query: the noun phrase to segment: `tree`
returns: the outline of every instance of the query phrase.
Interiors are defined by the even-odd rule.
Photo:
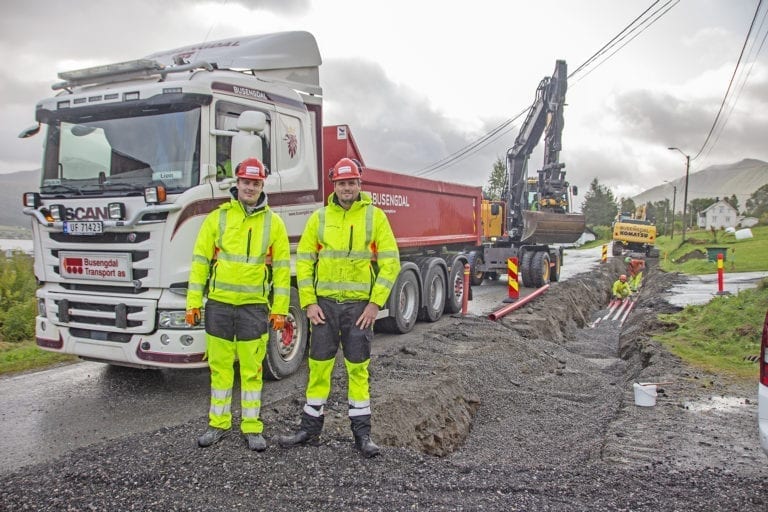
[[[491,200],[499,200],[507,185],[507,172],[505,164],[499,156],[494,164],[488,180],[488,185],[483,188],[484,197]]]
[[[590,226],[596,226],[601,225],[606,226],[611,224],[614,220],[618,212],[618,208],[616,200],[612,192],[606,187],[599,184],[597,178],[594,178],[586,195],[581,207],[586,219],[586,224]]]
[[[738,211],[739,211],[739,204],[738,199],[734,193],[730,198],[724,198],[724,202],[725,201]]]
[[[634,202],[631,198],[621,198],[620,203],[620,212],[626,212],[630,214],[630,215],[634,214],[635,210],[636,210],[636,206]]]
[[[752,194],[746,202],[746,208],[748,215],[759,218],[768,213],[768,184],[765,184]]]

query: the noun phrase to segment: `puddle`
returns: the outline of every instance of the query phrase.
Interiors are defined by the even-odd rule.
[[[747,399],[740,397],[711,397],[702,401],[686,402],[683,404],[685,409],[697,412],[703,412],[713,410],[722,411],[732,409],[747,407]]]

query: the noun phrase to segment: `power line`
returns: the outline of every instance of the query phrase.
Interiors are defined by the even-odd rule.
[[[692,161],[699,157],[707,145],[713,133],[723,111],[727,99],[734,82],[734,79],[742,61],[747,44],[752,34],[755,23],[757,19],[760,8],[762,4],[762,0],[759,1],[756,9],[746,37],[730,80],[719,109],[708,134],[704,142],[696,155],[691,158]]]
[[[601,61],[592,68],[592,72],[600,66],[609,58],[669,11],[673,7],[678,4],[680,0],[669,0],[658,9],[646,16],[661,0],[656,0],[646,9],[613,37],[609,42],[604,45],[569,75],[569,78],[574,77],[598,58],[647,22],[649,18],[656,16],[649,25],[639,32],[610,55]],[[425,176],[434,174],[442,169],[453,165],[466,158],[497,139],[512,129],[511,124],[526,113],[531,108],[528,107],[510,119],[506,120],[489,132],[453,153],[421,169],[417,170],[414,174],[418,176]],[[666,8],[661,14],[655,15]]]

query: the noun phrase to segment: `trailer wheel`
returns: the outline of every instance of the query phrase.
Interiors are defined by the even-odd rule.
[[[481,266],[485,263],[480,255],[475,253],[474,256],[471,253],[469,260],[471,266],[470,281],[471,285],[478,286],[482,284],[483,280],[487,275],[482,271],[477,270],[477,266]]]
[[[560,250],[555,250],[550,256],[551,259],[550,264],[550,282],[558,282],[560,279],[561,270],[562,262],[562,258]]]
[[[523,251],[520,260],[519,274],[522,278],[522,283],[524,287],[534,287],[532,268],[533,257],[535,253],[531,251]]]
[[[442,315],[445,306],[446,298],[446,277],[444,268],[442,264],[442,260],[438,258],[429,258],[424,261],[420,267],[423,281],[423,300],[424,306],[419,314],[419,319],[434,322],[438,320]]]
[[[548,253],[544,251],[539,251],[533,254],[533,260],[531,265],[532,283],[534,288],[538,288],[548,283],[550,279],[550,258]]]
[[[271,380],[280,380],[296,372],[301,364],[308,345],[308,323],[306,315],[299,302],[298,292],[295,288],[291,288],[289,311],[286,320],[285,328],[281,331],[270,330],[270,334],[263,366],[264,376]]]
[[[408,268],[401,271],[394,285],[388,302],[390,310],[390,316],[379,321],[382,328],[389,332],[400,334],[404,334],[411,331],[415,324],[420,307],[419,278],[417,275],[418,271],[414,264],[413,268]]]
[[[444,311],[448,314],[455,314],[461,311],[464,293],[469,291],[464,289],[464,265],[468,262],[464,257],[458,256],[453,260],[450,268],[448,280],[448,291]]]

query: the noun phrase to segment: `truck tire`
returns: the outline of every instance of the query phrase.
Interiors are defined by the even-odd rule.
[[[299,302],[298,291],[292,287],[291,289],[289,310],[286,320],[286,327],[280,332],[270,329],[270,334],[263,366],[264,377],[271,380],[280,380],[291,375],[297,371],[303,360],[308,344],[308,336],[309,330],[307,317]]]
[[[466,258],[462,256],[457,256],[452,261],[448,276],[447,291],[447,295],[445,305],[444,312],[448,314],[455,314],[461,312],[464,293],[469,293],[464,288],[464,265],[468,262]],[[471,274],[470,279],[471,282]]]
[[[443,260],[434,257],[425,259],[420,266],[421,274],[423,280],[422,287],[423,306],[419,314],[419,319],[431,322],[435,322],[442,316],[446,300],[446,275]]]
[[[559,282],[560,278],[562,263],[562,255],[561,250],[557,249],[550,254],[550,282]]]
[[[404,334],[411,331],[415,325],[421,304],[420,297],[418,269],[414,264],[403,266],[392,290],[388,302],[390,316],[378,322],[382,329],[388,332],[399,334]]]
[[[469,256],[469,262],[471,267],[470,274],[470,281],[471,285],[475,286],[479,286],[482,284],[486,274],[482,271],[477,270],[477,267],[484,264],[483,258],[477,253],[472,252]]]
[[[534,288],[539,288],[550,282],[550,257],[548,253],[544,251],[537,251],[533,256],[531,267],[532,284]]]

